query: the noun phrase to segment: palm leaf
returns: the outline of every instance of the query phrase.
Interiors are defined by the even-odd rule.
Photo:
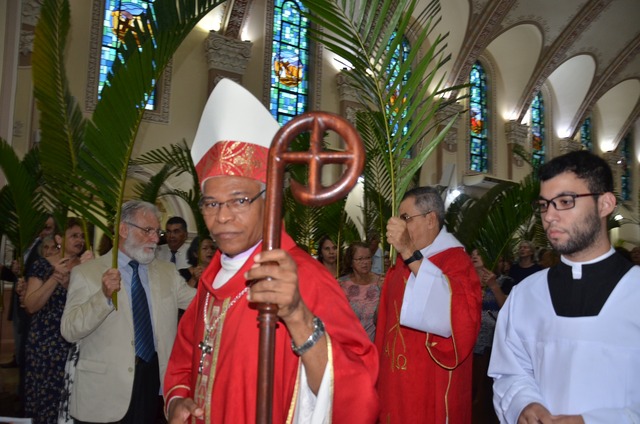
[[[498,258],[507,252],[511,252],[514,246],[522,240],[532,240],[531,233],[544,234],[539,218],[534,213],[531,203],[539,194],[539,182],[531,173],[519,184],[509,187],[493,200],[477,232],[477,246],[492,268],[496,265]]]
[[[398,205],[419,170],[449,129],[457,114],[446,123],[435,122],[435,115],[444,103],[441,94],[449,89],[442,89],[443,79],[436,80],[437,72],[448,59],[443,54],[445,36],[438,36],[430,43],[428,39],[440,12],[439,1],[432,0],[421,10],[417,9],[418,0],[376,0],[368,2],[365,8],[358,0],[301,0],[310,11],[305,15],[316,25],[311,27],[310,36],[341,58],[345,65],[348,84],[352,86],[363,111],[357,114],[356,126],[364,141],[369,159],[365,165],[365,204],[368,210],[364,215],[375,220],[364,224],[366,229],[377,229],[384,238],[384,225],[393,212],[397,211]],[[402,42],[410,33],[414,46],[405,59],[401,51]],[[425,143],[412,159],[407,158],[409,153],[416,150],[417,143]],[[453,97],[445,102],[457,101]],[[429,45],[422,52],[420,47]]]
[[[64,192],[62,201],[113,238],[113,267],[117,266],[119,215],[124,196],[129,162],[145,106],[161,75],[174,53],[199,20],[215,7],[220,4],[221,0],[198,1],[184,0],[158,0],[149,4],[148,14],[143,16],[134,31],[128,31],[118,51],[92,118],[86,125],[77,158],[78,172],[72,176],[71,186],[79,188]],[[42,6],[53,13],[45,13],[39,18],[37,35],[42,49],[60,52],[69,27],[68,12],[68,0],[45,0]],[[63,111],[74,111],[70,96],[65,96]],[[57,73],[52,84],[64,87],[64,75]],[[40,103],[60,101],[59,95],[52,98],[41,96]],[[115,211],[115,217],[109,216],[107,211]],[[57,93],[66,91],[59,88]],[[110,222],[114,223],[112,232]]]
[[[171,172],[167,174],[166,179],[173,175],[178,176],[184,173],[190,174],[192,181],[192,188],[187,192],[180,190],[174,190],[164,193],[167,195],[175,195],[183,199],[191,208],[196,224],[198,233],[201,239],[210,234],[200,210],[199,203],[201,197],[201,193],[196,170],[189,148],[184,138],[181,144],[173,144],[168,147],[163,147],[152,150],[137,158],[131,161],[131,164],[138,165],[144,165],[165,164],[171,166]]]
[[[86,122],[76,101],[71,95],[64,65],[64,50],[69,28],[69,8],[67,2],[44,2],[41,12],[41,22],[36,28],[32,60],[33,66],[34,93],[40,114],[40,125],[41,137],[40,148],[42,153],[40,157],[43,174],[44,199],[60,228],[64,229],[68,212],[66,204],[59,202],[66,192],[75,190],[72,180],[77,171],[77,160],[78,150],[83,138]],[[82,220],[86,246],[90,246],[89,233],[86,222]]]
[[[139,199],[150,203],[155,204],[158,198],[163,195],[167,194],[167,192],[161,192],[163,185],[174,169],[171,164],[166,164],[146,182],[139,182],[133,189]]]
[[[46,220],[46,215],[43,209],[41,194],[38,188],[39,171],[37,167],[38,163],[38,149],[32,149],[21,162],[11,146],[4,139],[0,138],[0,167],[8,183],[0,190],[0,234],[5,234],[18,252],[23,252],[37,236],[41,230]],[[18,253],[18,258],[22,267],[22,255]]]

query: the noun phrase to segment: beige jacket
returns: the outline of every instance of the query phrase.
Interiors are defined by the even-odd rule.
[[[112,256],[110,252],[101,257],[73,268],[66,303],[61,322],[61,332],[66,341],[79,343],[79,357],[70,402],[70,414],[80,421],[101,422],[117,422],[125,415],[131,399],[135,367],[135,354],[133,320],[130,298],[123,286],[118,293],[118,311],[113,307],[102,292],[101,281],[103,273],[111,267]],[[152,317],[160,370],[160,381],[162,382],[177,330],[177,318],[178,308],[186,309],[197,291],[187,285],[172,263],[155,260],[148,265],[149,284],[151,289]]]

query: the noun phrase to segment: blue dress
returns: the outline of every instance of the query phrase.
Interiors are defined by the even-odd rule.
[[[60,323],[67,296],[67,290],[58,285],[45,305],[32,316],[26,347],[25,400],[25,412],[27,417],[33,418],[33,424],[57,424],[59,406],[64,390],[65,365],[71,344],[64,340],[60,331]],[[45,281],[51,276],[54,270],[53,266],[45,258],[39,258],[26,273],[26,277],[35,277]]]

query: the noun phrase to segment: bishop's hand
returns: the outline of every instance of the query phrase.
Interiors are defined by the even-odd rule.
[[[280,249],[262,252],[255,256],[253,266],[245,275],[246,279],[254,281],[249,292],[249,301],[259,303],[272,303],[278,306],[278,315],[285,323],[293,319],[299,319],[304,312],[308,311],[302,300],[299,292],[298,283],[297,265],[288,253]]]
[[[189,398],[175,398],[170,401],[168,412],[168,424],[187,424],[192,416],[201,419],[204,417],[204,412],[203,408],[197,406],[193,399]]]

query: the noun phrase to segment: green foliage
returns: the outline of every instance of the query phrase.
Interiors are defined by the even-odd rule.
[[[478,249],[489,269],[493,269],[499,257],[513,252],[516,245],[523,240],[533,241],[538,246],[547,246],[547,241],[541,223],[539,215],[535,214],[531,205],[532,201],[538,197],[539,191],[539,183],[532,173],[519,184],[505,182],[495,186],[479,199],[473,199],[465,195],[459,196],[449,208],[445,222],[449,230],[458,238],[468,251],[474,248]]]
[[[161,195],[174,195],[179,197],[187,203],[192,211],[200,239],[210,234],[200,211],[199,203],[201,196],[201,192],[195,167],[186,140],[183,139],[181,144],[173,144],[168,147],[163,147],[152,150],[137,158],[131,161],[132,164],[139,165],[151,165],[160,164],[165,166],[167,174],[163,177],[158,177],[154,183],[159,189],[165,180],[172,176],[179,176],[185,173],[191,175],[192,184],[192,188],[188,191],[178,189],[170,190]],[[154,190],[150,186],[148,190]],[[148,185],[152,185],[151,180]]]
[[[308,17],[314,24],[309,35],[343,60],[348,83],[354,89],[361,110],[357,114],[356,126],[366,146],[368,160],[365,165],[366,229],[376,229],[384,237],[386,222],[397,209],[404,194],[412,183],[416,174],[447,132],[458,115],[451,116],[448,123],[436,122],[435,114],[446,102],[456,102],[456,97],[443,101],[441,94],[458,88],[442,89],[442,80],[436,80],[436,73],[449,58],[442,55],[445,37],[438,35],[430,43],[428,39],[440,12],[439,1],[432,0],[421,10],[417,9],[418,0],[371,0],[363,8],[361,2],[354,0],[301,0],[309,10]],[[406,60],[395,52],[401,50],[404,37],[410,39],[413,46]],[[407,159],[409,152],[414,152],[414,159]]]
[[[85,122],[81,117],[74,98],[69,94],[64,67],[64,47],[69,28],[69,0],[44,0],[37,27],[33,61],[35,85],[37,89],[38,106],[42,112],[41,126],[48,153],[59,164],[48,164],[45,170],[47,181],[53,182],[52,187],[66,181],[66,190],[57,191],[60,202],[113,237],[113,267],[117,265],[119,216],[124,197],[129,162],[146,104],[165,68],[182,42],[201,18],[222,2],[221,0],[158,0],[149,4],[149,15],[144,15],[134,30],[128,31],[119,49],[91,120]],[[62,134],[55,134],[60,128]],[[69,174],[62,178],[61,173]]]
[[[169,164],[165,164],[155,175],[151,176],[147,182],[138,182],[134,188],[134,191],[139,199],[150,203],[155,204],[158,198],[169,193],[161,191],[164,183],[171,174],[172,172],[172,166]]]
[[[10,145],[4,139],[0,138],[0,167],[8,183],[0,191],[0,235],[5,235],[15,248],[18,253],[17,257],[22,267],[22,253],[33,241],[38,235],[42,229],[46,220],[46,214],[43,207],[41,193],[38,189],[40,173],[39,164],[39,152],[37,148],[32,149],[21,161]]]

